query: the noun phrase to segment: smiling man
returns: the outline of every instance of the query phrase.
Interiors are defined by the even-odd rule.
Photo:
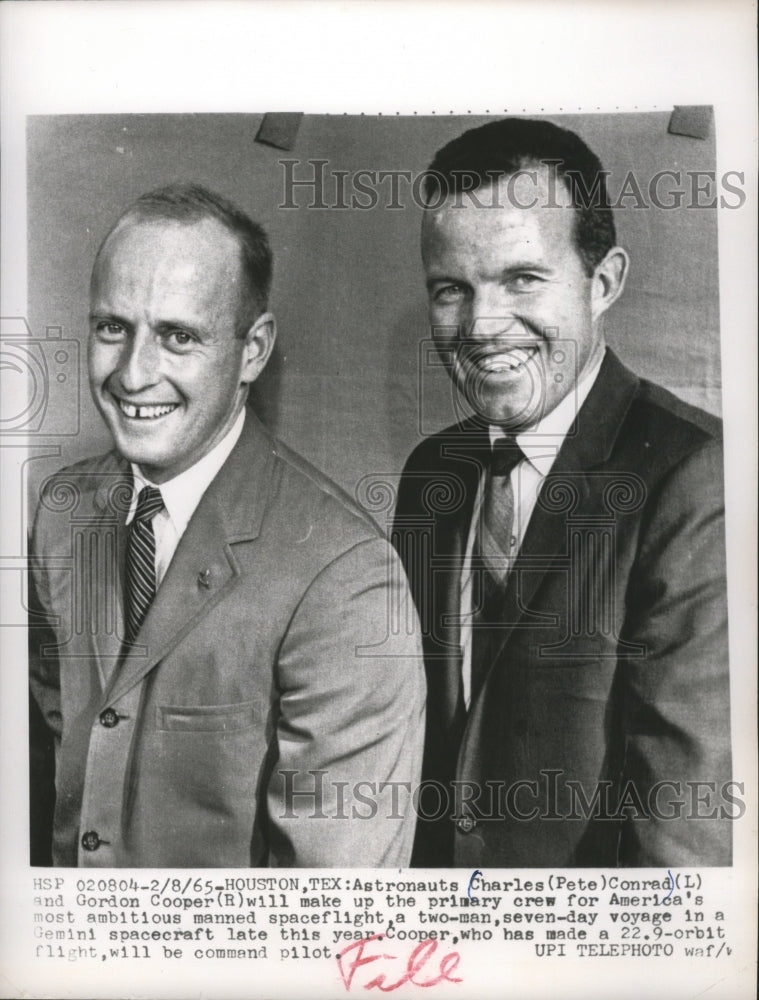
[[[262,309],[263,292],[256,297],[242,285],[242,275],[235,276],[239,252],[234,235],[211,216],[189,225],[158,218],[137,224],[128,215],[111,234],[97,258],[92,277],[89,356],[90,378],[93,398],[113,436],[117,450],[159,485],[185,472],[224,439],[243,410],[247,388],[264,367],[274,342],[274,318]]]
[[[471,417],[421,443],[409,459],[401,482],[394,536],[407,568],[423,625],[428,689],[427,734],[414,863],[467,867],[727,864],[731,858],[730,749],[721,433],[719,421],[628,371],[605,345],[602,317],[623,292],[629,257],[617,243],[600,161],[575,134],[546,122],[507,118],[470,131],[440,149],[428,172],[422,239],[431,324],[438,350]]]
[[[249,387],[262,371],[275,344],[275,319],[267,309],[272,259],[264,231],[230,203],[202,187],[174,186],[143,196],[119,219],[98,250],[91,281],[89,367],[92,395],[114,439],[115,451],[58,472],[43,488],[33,539],[33,586],[36,611],[30,651],[32,692],[55,741],[56,793],[52,851],[53,864],[108,867],[313,866],[399,866],[409,861],[414,825],[413,810],[399,811],[395,783],[417,784],[421,760],[424,682],[417,639],[388,629],[388,608],[405,599],[406,579],[393,551],[371,523],[333,483],[271,436],[245,404]]]

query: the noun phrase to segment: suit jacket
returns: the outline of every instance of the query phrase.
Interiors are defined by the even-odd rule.
[[[56,740],[56,794],[53,860],[58,865],[182,867],[292,865],[398,866],[409,862],[415,817],[412,808],[394,807],[379,783],[418,783],[423,735],[424,678],[417,638],[389,627],[389,608],[406,595],[406,579],[395,554],[368,517],[322,475],[271,436],[249,411],[240,439],[193,514],[132,649],[123,654],[122,567],[131,478],[127,464],[114,453],[79,463],[53,476],[43,488],[33,540],[33,576],[42,617],[32,635],[31,681],[33,693]]]
[[[730,746],[722,469],[719,421],[630,373],[609,350],[599,374],[539,492],[537,503],[502,596],[496,620],[487,625],[491,667],[467,714],[460,701],[460,575],[478,482],[489,446],[487,429],[471,420],[425,439],[410,456],[401,481],[393,537],[405,564],[422,622],[428,684],[427,737],[414,864],[477,867],[728,864],[731,856]]]

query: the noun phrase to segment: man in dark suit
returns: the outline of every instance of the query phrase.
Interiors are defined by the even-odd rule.
[[[623,291],[629,257],[617,243],[599,160],[576,135],[547,122],[506,119],[469,131],[439,150],[427,176],[422,245],[431,323],[441,357],[473,416],[423,441],[408,459],[400,487],[393,537],[407,568],[423,627],[428,688],[427,732],[414,864],[464,867],[728,864],[731,858],[730,747],[721,435],[720,421],[631,373],[605,345],[601,318]]]
[[[31,691],[55,740],[56,792],[52,861],[65,866],[399,866],[409,861],[415,820],[412,808],[399,813],[396,783],[418,783],[422,751],[424,679],[417,639],[390,630],[387,609],[406,597],[406,580],[394,552],[369,520],[334,484],[269,434],[245,405],[249,387],[267,363],[275,339],[274,317],[266,310],[272,259],[264,231],[230,203],[202,187],[176,186],[142,196],[115,224],[97,254],[91,284],[89,367],[92,395],[114,439],[115,450],[52,475],[42,490],[33,539],[33,582],[38,613],[31,631]]]

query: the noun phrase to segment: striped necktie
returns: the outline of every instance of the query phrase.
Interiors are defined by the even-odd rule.
[[[513,438],[505,437],[494,442],[489,466],[486,474],[479,532],[475,544],[475,557],[481,566],[475,577],[481,585],[473,591],[473,607],[478,609],[473,619],[472,654],[472,704],[488,672],[498,641],[498,623],[508,571],[517,553],[517,542],[514,530],[515,499],[510,474],[525,456]]]
[[[144,486],[140,492],[135,515],[131,523],[127,542],[126,565],[126,640],[132,643],[137,635],[155,595],[156,587],[155,553],[156,549],[152,518],[165,507],[160,490],[151,486]]]

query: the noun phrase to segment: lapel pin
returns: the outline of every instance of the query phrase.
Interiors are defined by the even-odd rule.
[[[211,573],[210,569],[204,569],[199,572],[198,577],[198,584],[206,589],[210,589],[211,583]]]

